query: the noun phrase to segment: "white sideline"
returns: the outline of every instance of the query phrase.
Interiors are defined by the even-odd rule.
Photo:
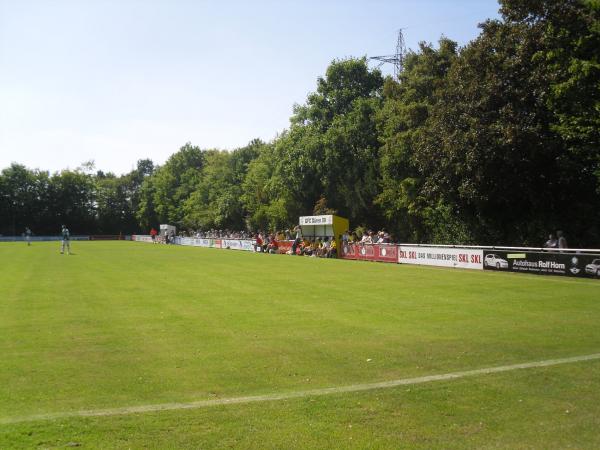
[[[450,380],[478,375],[491,374],[521,369],[545,367],[600,359],[600,353],[586,355],[531,362],[471,370],[411,378],[372,383],[359,384],[335,387],[260,395],[195,401],[182,403],[170,403],[101,409],[51,413],[14,417],[0,418],[0,425],[4,425],[34,421],[43,421],[77,417],[95,417],[121,415],[172,410],[194,409],[213,406],[283,400],[326,395],[331,394],[355,392],[396,387],[397,386],[418,384],[439,381]]]

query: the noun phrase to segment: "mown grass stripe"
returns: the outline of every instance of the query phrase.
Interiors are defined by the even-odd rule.
[[[379,389],[393,388],[398,386],[419,384],[437,381],[443,381],[475,376],[505,372],[522,369],[546,367],[600,359],[600,353],[593,354],[507,365],[441,374],[379,382],[298,391],[251,396],[236,397],[195,401],[182,403],[170,403],[122,407],[105,409],[60,412],[5,418],[0,419],[0,424],[4,425],[35,421],[45,421],[77,417],[100,417],[175,410],[194,409],[215,406],[284,400],[333,394],[358,392]]]

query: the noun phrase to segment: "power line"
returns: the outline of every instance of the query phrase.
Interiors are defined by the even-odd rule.
[[[398,34],[397,41],[396,50],[395,54],[391,55],[373,56],[368,59],[371,60],[380,61],[377,67],[381,67],[384,64],[394,64],[394,76],[398,79],[403,69],[406,52],[406,48],[403,33],[403,29],[399,29]]]

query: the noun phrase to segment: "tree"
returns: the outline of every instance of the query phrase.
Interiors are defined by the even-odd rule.
[[[95,180],[91,174],[87,174],[79,170],[63,170],[62,172],[53,174],[50,179],[49,187],[50,209],[54,213],[54,217],[51,223],[53,229],[58,231],[61,224],[66,224],[73,234],[84,233],[92,233],[96,231],[96,210],[95,197],[96,191]]]
[[[199,148],[187,143],[176,153],[171,156],[164,165],[158,168],[153,174],[147,184],[144,194],[151,192],[152,196],[152,202],[143,199],[144,216],[150,216],[154,211],[160,223],[182,224],[184,215],[184,204],[192,192],[196,189],[200,176],[200,172],[204,164],[204,154]],[[151,204],[153,212],[149,210]]]
[[[4,169],[0,174],[0,230],[0,234],[21,234],[25,227],[30,227],[36,234],[48,230],[48,220],[51,215],[48,210],[49,196],[49,177],[47,172],[36,170],[30,170],[20,164],[13,164],[8,168]]]
[[[377,192],[378,143],[375,118],[381,103],[381,90],[383,80],[379,71],[369,69],[365,58],[334,61],[328,68],[325,77],[318,80],[316,92],[309,95],[305,105],[295,107],[290,130],[276,142],[277,162],[276,171],[287,191],[283,198],[291,198],[297,207],[287,208],[289,216],[305,213],[312,210],[322,196],[326,197],[332,208],[349,217],[353,221],[378,221],[372,205]]]
[[[495,243],[536,244],[548,231],[558,228],[568,229],[575,242],[591,239],[590,224],[598,224],[597,208],[592,207],[597,201],[594,192],[595,182],[589,175],[590,169],[586,160],[569,151],[565,142],[552,125],[556,117],[548,102],[554,75],[549,73],[545,59],[539,56],[545,52],[544,30],[552,26],[544,17],[533,20],[530,15],[521,20],[512,20],[518,16],[508,15],[505,21],[488,21],[483,25],[481,35],[464,49],[450,70],[440,99],[432,111],[427,137],[416,156],[419,168],[425,175],[424,192],[431,209],[440,204],[448,219],[468,235],[468,239],[480,243]],[[544,2],[550,9],[558,2]]]
[[[428,133],[428,122],[433,107],[440,99],[440,92],[443,88],[448,71],[457,57],[457,44],[446,38],[441,38],[437,50],[430,44],[422,42],[416,52],[411,51],[406,56],[404,67],[397,81],[390,77],[386,79],[383,91],[384,95],[384,103],[378,118],[378,133],[381,144],[380,154],[381,186],[376,202],[381,209],[389,228],[395,235],[407,240],[417,241],[432,239],[432,232],[425,227],[427,204],[421,194],[424,178],[415,161],[415,155],[420,144]]]
[[[204,153],[204,164],[197,183],[196,187],[184,204],[184,225],[193,229],[228,228],[240,228],[242,223],[241,190],[236,178],[232,162],[232,155],[225,151],[212,150]]]

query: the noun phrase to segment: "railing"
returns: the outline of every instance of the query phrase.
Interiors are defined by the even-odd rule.
[[[574,277],[600,278],[600,249],[554,249],[530,247],[415,244],[377,244],[345,243],[338,250],[338,258],[356,260],[391,263],[424,265],[466,269],[506,271],[544,275],[558,275]],[[178,245],[233,249],[255,251],[255,240],[188,238],[176,237],[172,243]],[[278,241],[278,253],[287,253],[291,248],[291,241]],[[132,240],[139,241],[152,242],[151,236],[132,236]]]
[[[62,236],[30,236],[30,242],[51,241],[58,241],[62,240]],[[27,238],[23,236],[0,236],[0,242],[23,242],[27,240]],[[89,240],[89,235],[70,235],[70,240],[78,241]]]
[[[581,253],[600,253],[600,249],[591,249],[569,248],[559,248],[537,247],[525,247],[503,246],[493,246],[471,245],[458,245],[436,244],[419,244],[403,243],[399,246],[427,247],[450,248],[470,248],[475,249],[498,250],[524,251],[549,252],[558,252]]]

